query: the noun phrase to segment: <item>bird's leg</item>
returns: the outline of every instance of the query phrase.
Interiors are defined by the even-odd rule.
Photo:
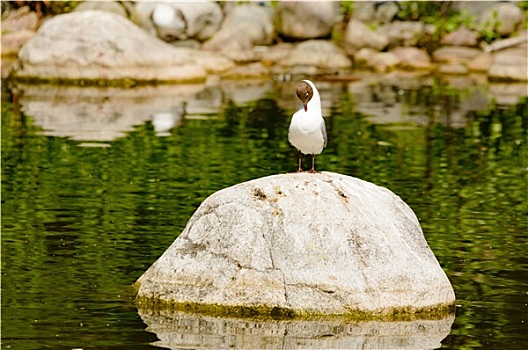
[[[298,154],[298,168],[297,172],[301,172],[303,171],[302,168],[302,153],[299,149]]]
[[[315,154],[312,154],[312,167],[310,171],[310,173],[315,173]]]

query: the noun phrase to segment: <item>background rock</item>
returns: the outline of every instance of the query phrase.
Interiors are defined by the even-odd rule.
[[[23,45],[31,38],[35,35],[35,32],[27,29],[24,29],[12,32],[3,33],[1,37],[2,53],[2,57],[7,56],[12,56],[16,57],[17,54]]]
[[[136,23],[141,27],[151,33],[166,41],[193,39],[200,41],[204,41],[208,39],[219,30],[223,18],[223,14],[221,8],[216,2],[210,1],[205,1],[187,2],[177,1],[175,2],[137,2],[131,18]]]
[[[441,43],[442,45],[465,46],[473,47],[477,46],[478,38],[479,34],[475,31],[471,30],[464,26],[461,27],[442,38]]]
[[[126,18],[127,16],[127,11],[119,2],[115,1],[81,1],[74,9],[74,11],[82,11],[97,10],[109,12],[122,16]]]
[[[469,68],[465,65],[461,63],[457,62],[449,62],[451,63],[442,64],[438,66],[438,72],[443,73],[441,74],[458,75],[464,75],[468,73],[469,72]]]
[[[346,28],[344,46],[346,51],[349,55],[353,55],[362,48],[372,48],[379,51],[383,50],[388,45],[389,41],[386,36],[375,31],[359,21],[352,19],[348,23]]]
[[[332,42],[323,40],[307,40],[296,45],[289,55],[279,61],[278,64],[285,66],[314,66],[326,71],[331,70],[335,71],[352,67],[352,62],[340,48]]]
[[[492,55],[488,53],[480,53],[467,63],[467,66],[470,71],[483,72],[487,72],[489,69],[491,65],[492,61]]]
[[[361,48],[354,56],[354,62],[361,66],[367,66],[369,61],[372,60],[373,57],[378,51],[371,48]]]
[[[324,2],[312,2],[293,1],[289,2],[278,2],[276,7],[275,18],[276,28],[279,35],[293,39],[301,40],[327,37],[330,35],[332,28],[339,20],[339,2],[332,1]]]
[[[151,18],[157,37],[168,42],[178,39],[186,39],[186,22],[183,13],[178,9],[172,6],[172,3],[158,3],[154,6]]]
[[[16,10],[7,12],[2,14],[6,16],[2,20],[1,51],[2,57],[15,57],[23,45],[34,35],[38,25],[38,17],[35,12],[31,12],[27,5]],[[10,68],[6,69],[5,65],[11,66],[11,62],[2,62],[2,77],[5,77]]]
[[[149,35],[128,20],[116,14],[100,11],[80,11],[54,17],[43,24],[35,36],[28,41],[18,53],[22,68],[16,72],[17,78],[53,80],[107,80],[158,81],[169,82],[205,80],[206,70],[194,62],[188,50],[175,48]]]
[[[377,6],[374,18],[376,19],[378,23],[387,23],[392,21],[393,19],[397,14],[399,10],[399,6],[394,2],[390,1],[385,1],[387,2],[383,2]]]
[[[370,1],[355,1],[354,4],[353,10],[351,15],[351,19],[365,23],[370,22],[375,18],[376,9],[375,8],[375,3]]]
[[[396,21],[379,26],[378,33],[385,36],[388,40],[388,47],[409,46],[415,46],[425,34],[432,34],[434,30],[434,26],[425,24],[421,22],[407,21]]]
[[[391,52],[376,52],[372,57],[367,63],[367,66],[374,69],[376,72],[383,73],[392,70],[399,64],[400,64],[400,60],[397,55]]]
[[[6,32],[12,32],[20,30],[25,30],[36,31],[38,24],[38,17],[36,13],[30,11],[29,7],[25,6],[9,13],[6,18],[2,18],[2,34]]]
[[[489,69],[488,74],[490,79],[499,80],[515,80],[524,81],[528,80],[528,60],[526,48],[514,48],[498,52],[493,55],[492,63]]]
[[[525,22],[525,16],[523,12],[516,4],[507,2],[496,3],[485,11],[480,18],[481,31],[497,31],[500,35],[505,36],[511,35],[511,34],[520,29]]]
[[[291,53],[295,45],[291,43],[283,43],[285,42],[275,45],[271,46],[263,55],[261,59],[263,63],[268,65],[272,65],[282,60],[287,58]]]
[[[473,59],[481,53],[481,51],[477,49],[473,48],[453,46],[445,46],[436,50],[432,53],[432,57],[435,62],[446,63],[467,63]]]
[[[432,67],[429,55],[428,56],[427,52],[421,49],[413,47],[397,47],[390,51],[399,59],[399,67],[407,69],[428,69]]]
[[[338,174],[324,172],[319,174],[299,173],[270,176],[243,183],[217,192],[203,202],[189,221],[184,231],[165,252],[137,281],[138,303],[144,307],[163,308],[159,303],[167,302],[176,309],[205,310],[228,308],[233,311],[279,314],[316,314],[383,315],[390,317],[398,312],[409,313],[440,308],[445,311],[454,304],[455,296],[449,281],[428,246],[416,217],[410,208],[398,197],[388,190],[358,179]]]
[[[204,43],[203,48],[207,50],[216,50],[227,54],[232,58],[237,52],[250,49],[254,45],[270,45],[274,37],[273,14],[272,9],[249,4],[243,4],[233,8],[227,15],[219,31],[215,33],[211,39]]]

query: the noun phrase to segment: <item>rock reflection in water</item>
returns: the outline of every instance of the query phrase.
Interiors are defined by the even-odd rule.
[[[353,322],[340,319],[310,320],[251,320],[231,318],[221,318],[181,312],[156,312],[140,309],[139,314],[148,327],[147,330],[156,334],[160,340],[151,345],[173,349],[224,349],[228,348],[247,349],[433,349],[441,347],[441,342],[450,332],[455,316],[453,315],[440,320],[424,320],[387,322],[379,321]]]
[[[220,85],[193,84],[175,85],[145,86],[127,89],[118,88],[85,87],[50,85],[30,85],[20,84],[15,88],[22,111],[28,116],[32,117],[35,123],[43,129],[42,135],[66,137],[79,141],[109,142],[124,136],[136,126],[151,121],[155,130],[159,136],[167,136],[169,131],[181,124],[184,114],[194,118],[217,114],[228,99],[243,104],[260,98],[272,88],[270,82],[257,84],[228,83]]]
[[[44,129],[43,134],[53,136],[66,137],[81,141],[111,141],[123,136],[127,132],[132,131],[134,126],[142,124],[158,113],[170,113],[179,116],[186,100],[190,99],[203,89],[203,85],[167,86],[148,86],[129,89],[113,88],[83,87],[48,85],[26,85],[17,87],[20,94],[19,101],[23,112],[27,115],[32,117],[36,125]]]

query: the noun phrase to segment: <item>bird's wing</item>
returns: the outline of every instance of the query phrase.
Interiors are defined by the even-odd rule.
[[[321,126],[321,131],[323,136],[324,142],[324,147],[328,146],[327,145],[327,134],[325,125],[325,121],[324,118],[320,118],[322,119]]]

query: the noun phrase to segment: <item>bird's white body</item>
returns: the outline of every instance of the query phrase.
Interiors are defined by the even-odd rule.
[[[303,107],[293,115],[289,129],[288,137],[289,143],[302,153],[307,155],[310,154],[315,155],[320,154],[327,143],[327,135],[325,126],[325,122],[322,116],[320,96],[318,91],[313,83],[308,80],[303,80],[313,88],[313,97],[307,102],[306,111]]]

